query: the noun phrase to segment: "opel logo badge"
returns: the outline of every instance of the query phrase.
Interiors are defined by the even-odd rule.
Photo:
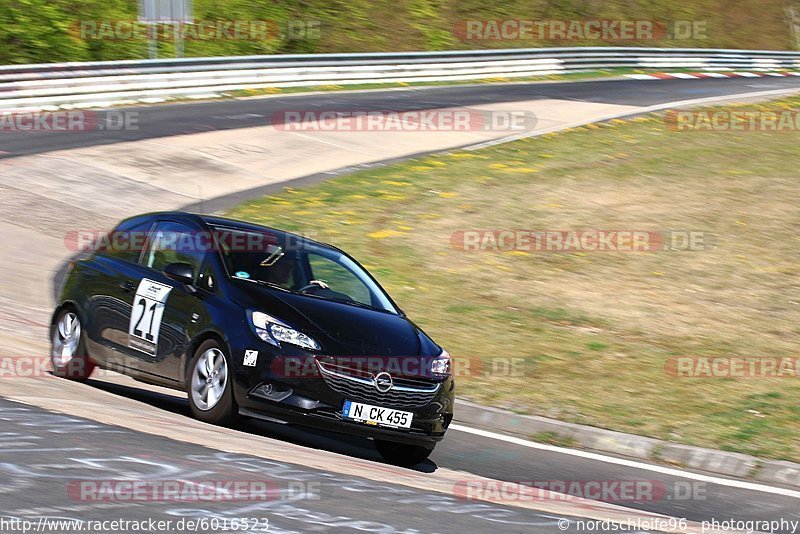
[[[393,385],[393,380],[390,374],[386,372],[381,372],[374,376],[373,381],[376,388],[380,393],[386,393],[392,389]]]

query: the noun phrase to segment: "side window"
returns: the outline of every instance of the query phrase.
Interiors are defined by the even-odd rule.
[[[355,301],[363,304],[372,305],[370,292],[366,285],[353,273],[341,265],[321,255],[310,253],[308,256],[308,261],[311,268],[313,279],[327,284],[331,290],[345,295]]]
[[[152,220],[123,221],[118,227],[99,239],[96,248],[96,254],[106,257],[137,263],[147,239],[147,235],[152,225]]]
[[[180,223],[167,221],[158,223],[152,235],[142,262],[148,267],[162,272],[164,267],[171,263],[187,263],[191,265],[197,275],[203,263],[205,252],[202,247],[202,242],[198,243],[199,233]]]

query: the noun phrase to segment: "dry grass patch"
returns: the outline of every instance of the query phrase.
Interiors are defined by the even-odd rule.
[[[480,376],[459,380],[460,396],[520,411],[677,441],[800,461],[800,379],[674,379],[663,368],[671,356],[796,356],[800,329],[800,179],[798,172],[800,133],[716,133],[678,132],[666,128],[660,115],[529,139],[480,151],[440,155],[347,176],[310,188],[259,199],[236,208],[231,215],[316,235],[351,252],[374,273],[411,317],[456,356],[525,358],[525,376]],[[701,231],[715,239],[715,248],[697,251],[638,253],[573,253],[465,252],[450,245],[453,232],[474,229]],[[797,108],[800,98],[759,105],[765,109]]]

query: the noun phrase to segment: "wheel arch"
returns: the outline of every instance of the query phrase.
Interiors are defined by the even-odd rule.
[[[182,365],[183,370],[181,380],[182,386],[186,387],[189,375],[189,366],[198,348],[205,342],[209,340],[215,340],[224,348],[230,361],[232,352],[230,346],[225,337],[222,333],[215,330],[206,330],[194,336],[188,346],[184,354]]]
[[[85,324],[84,315],[82,311],[79,307],[73,300],[67,300],[62,302],[56,307],[51,315],[49,326],[47,327],[52,328],[57,318],[61,312],[68,309],[73,311],[78,314],[79,319],[81,320],[81,323]]]

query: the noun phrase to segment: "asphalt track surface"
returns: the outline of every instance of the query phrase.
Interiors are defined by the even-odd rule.
[[[276,114],[286,111],[340,110],[367,111],[401,111],[474,106],[482,104],[547,99],[557,99],[626,105],[643,106],[707,97],[798,87],[800,79],[795,77],[777,77],[691,80],[607,80],[573,83],[552,83],[422,87],[410,89],[270,97],[130,108],[139,112],[139,129],[116,131],[100,129],[78,133],[37,132],[21,135],[17,132],[0,132],[0,158],[4,158],[120,142],[272,124]]]
[[[664,493],[655,492],[652,500],[613,502],[626,507],[695,521],[733,519],[744,521],[785,519],[800,521],[800,506],[795,498],[705,483],[649,471],[567,456],[557,452],[542,451],[450,429],[447,439],[438,445],[429,461],[417,466],[416,470],[429,471],[440,467],[465,472],[464,480],[469,480],[469,474],[504,481],[534,484],[546,481],[617,481],[652,482],[655,487],[663,488]],[[258,421],[249,420],[241,423],[238,429],[258,435],[264,435],[305,446],[339,453],[369,461],[381,461],[371,443],[367,440],[332,433]],[[190,417],[188,403],[182,398],[156,393],[147,389],[126,386],[91,380],[91,385],[106,391],[136,399],[158,409],[166,410]]]
[[[8,522],[2,532],[13,532],[14,519],[48,527],[45,531],[74,532],[94,526],[89,521],[172,521],[171,532],[221,532],[227,527],[231,532],[297,532],[320,531],[437,532],[502,530],[537,533],[552,532],[558,521],[566,518],[501,506],[469,503],[458,498],[386,485],[355,477],[338,475],[245,455],[228,453],[38,409],[0,399],[0,420],[4,421],[0,444],[3,460],[0,464],[2,510],[0,516]],[[154,489],[146,495],[133,497],[119,486],[109,486],[122,479],[148,482]],[[179,493],[159,493],[157,484],[181,480]],[[244,490],[237,497],[225,495],[226,483],[244,483]],[[194,501],[194,491],[202,484],[216,489]],[[180,528],[178,520],[196,521],[200,528]],[[240,519],[248,528],[233,527],[233,519]],[[83,527],[65,522],[71,520],[88,523]],[[121,532],[134,531],[136,527],[121,528]]]
[[[87,422],[0,400],[0,515],[11,517],[67,516],[88,519],[170,517],[199,515],[197,503],[78,503],[65,492],[65,482],[86,478],[155,477],[240,477],[235,466],[259,465],[264,459],[220,457],[217,451],[122,428]],[[140,107],[140,131],[88,131],[77,135],[0,133],[0,158],[142,139],[268,124],[276,113],[288,110],[338,109],[404,111],[550,98],[644,106],[667,102],[800,87],[798,78],[651,81],[615,80],[575,83],[521,84],[418,88],[400,91],[375,91],[356,93],[288,96]],[[731,487],[723,483],[698,483],[689,475],[681,477],[533,448],[452,430],[430,459],[416,469],[424,472],[444,468],[504,481],[657,481],[667,492],[657,499],[619,503],[623,506],[693,520],[800,520],[800,507],[795,497]],[[242,505],[212,503],[202,508],[212,515],[250,517],[259,513],[270,518],[270,531],[351,530],[360,526],[380,531],[460,532],[558,532],[556,516],[497,505],[470,509],[462,500],[405,489],[375,488],[355,479],[344,482],[310,469],[292,476],[322,481],[320,495],[304,495]],[[246,421],[238,429],[305,446],[345,454],[366,462],[381,461],[369,441],[269,423]],[[91,380],[88,386],[146,403],[152,409],[189,416],[185,401],[149,390]],[[131,463],[165,471],[137,472],[122,458],[138,458]],[[284,466],[272,466],[270,475],[283,482],[279,473]],[[689,498],[674,493],[695,487]]]

